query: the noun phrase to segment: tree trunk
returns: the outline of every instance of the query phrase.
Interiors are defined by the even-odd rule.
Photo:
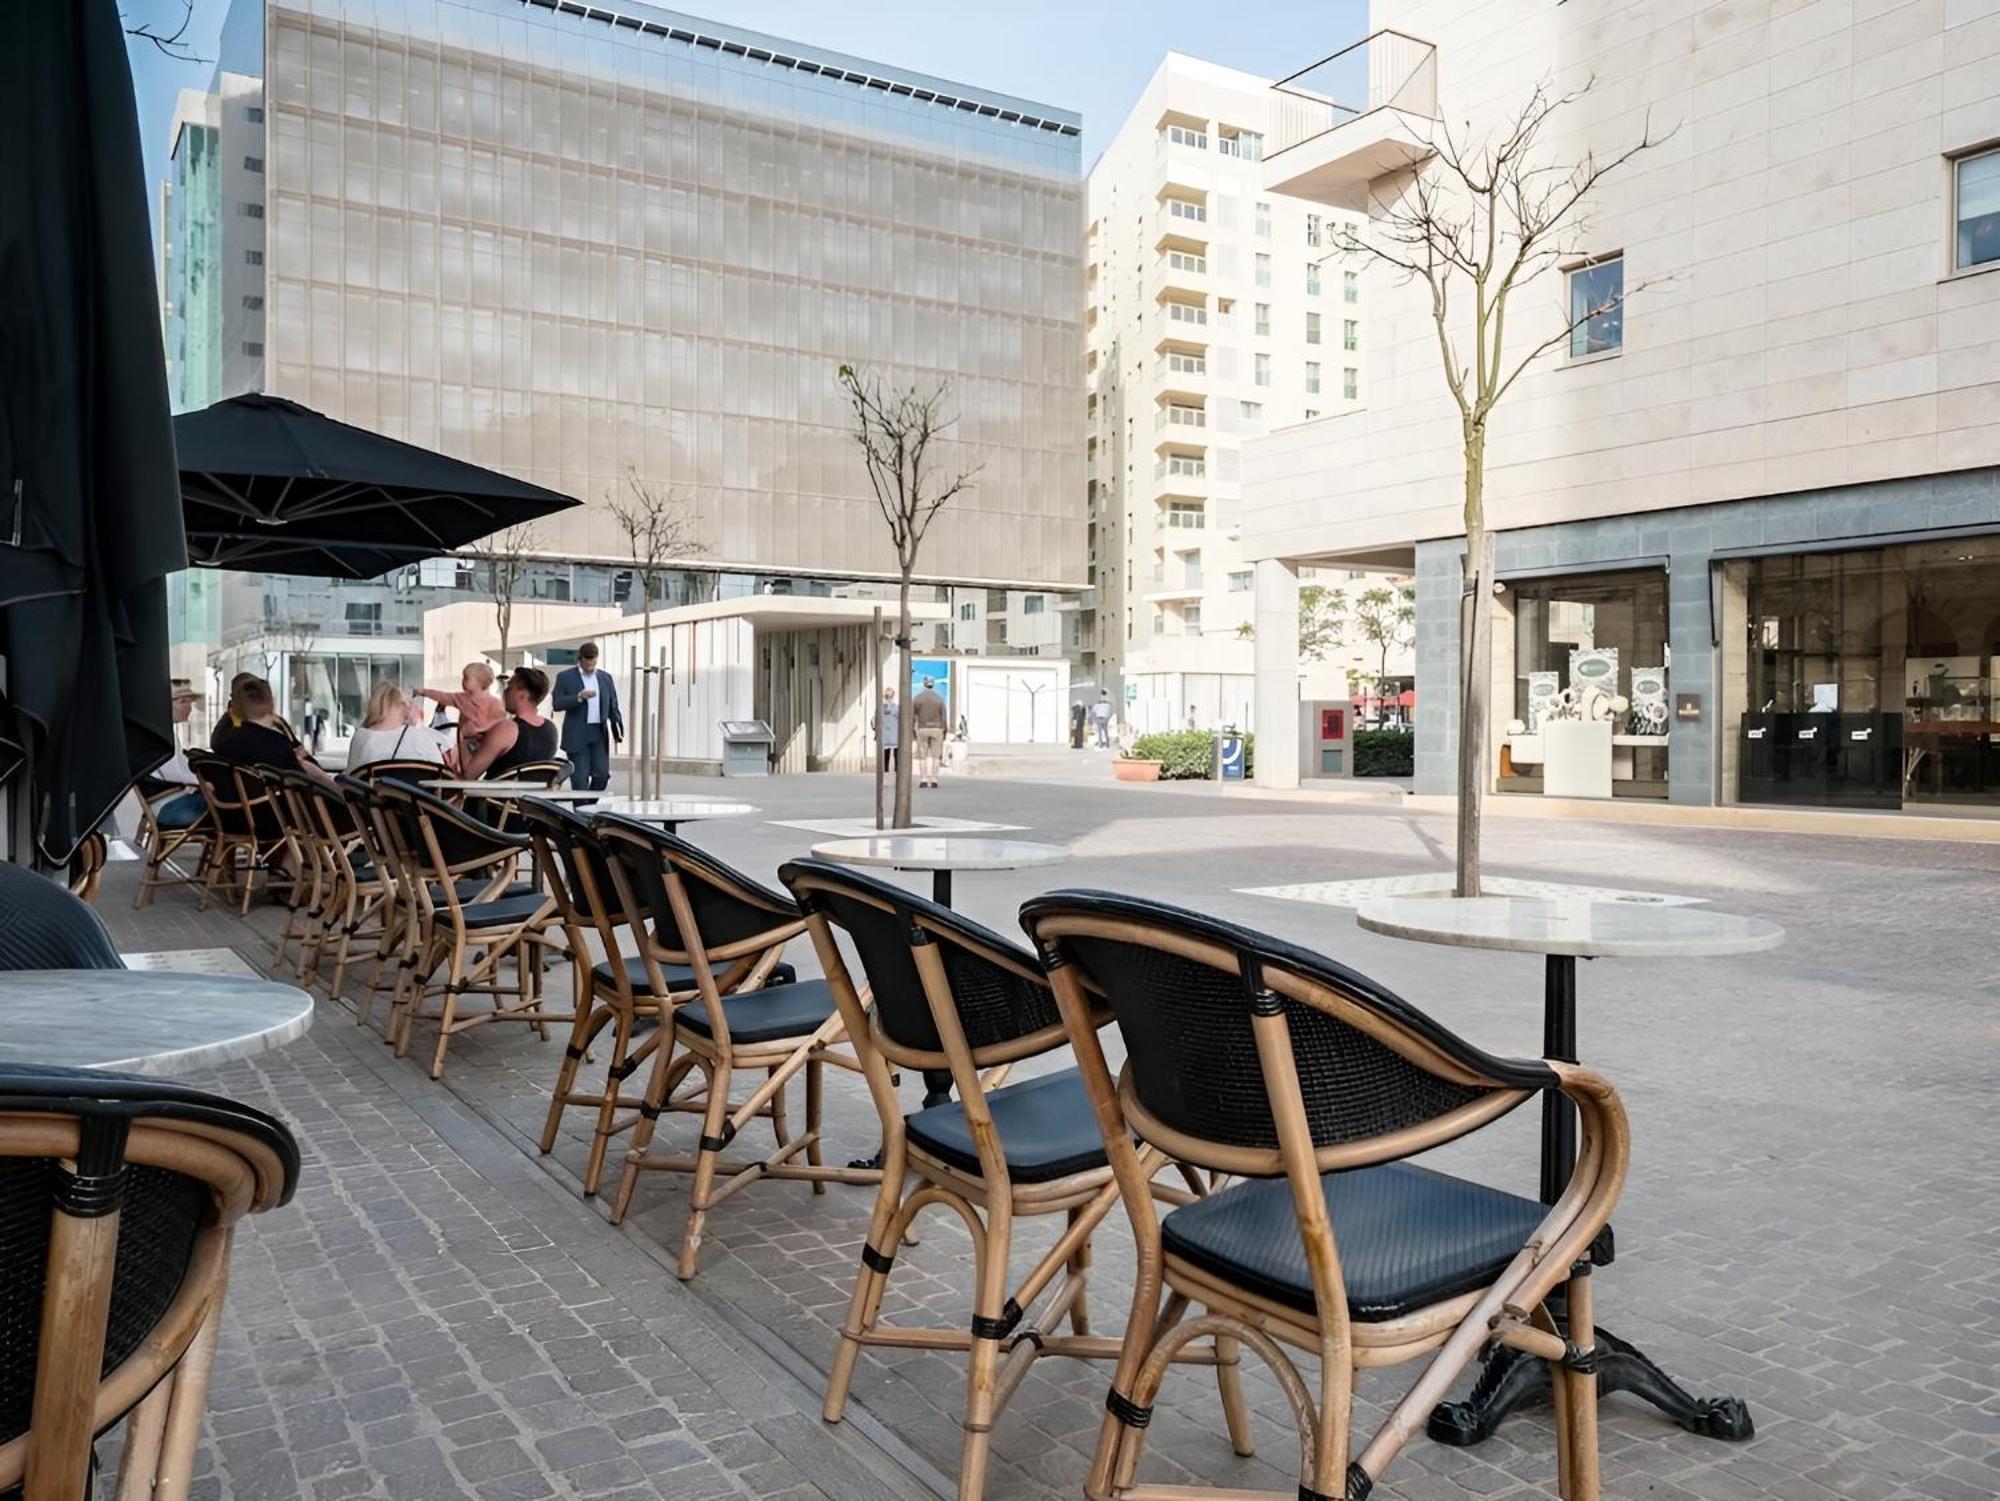
[[[913,728],[906,699],[913,672],[911,632],[911,582],[912,562],[905,562],[900,577],[897,643],[898,681],[895,685],[899,707],[899,743],[895,757],[894,828],[912,827],[912,751]]]
[[[638,668],[640,683],[640,713],[636,733],[633,737],[633,749],[637,762],[639,797],[650,798],[656,795],[657,788],[652,786],[650,744],[641,745],[650,738],[650,692],[652,685],[646,666],[651,660],[651,622],[652,588],[649,581],[643,588],[642,644]]]
[[[1481,812],[1487,774],[1487,723],[1491,673],[1491,592],[1494,546],[1483,517],[1484,433],[1475,431],[1465,443],[1465,512],[1467,535],[1461,640],[1462,681],[1458,765],[1457,877],[1454,896],[1475,898],[1481,894]]]

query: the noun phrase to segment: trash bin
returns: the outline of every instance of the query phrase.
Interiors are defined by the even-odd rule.
[[[770,726],[762,720],[733,721],[725,720],[721,722],[723,745],[722,774],[726,777],[759,777],[768,775],[775,738]]]

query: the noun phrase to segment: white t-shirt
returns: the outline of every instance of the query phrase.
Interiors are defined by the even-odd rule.
[[[602,719],[602,696],[597,692],[598,686],[596,669],[581,673],[581,689],[592,691],[593,696],[585,701],[587,716],[586,722],[591,725],[599,724]]]
[[[355,730],[349,743],[346,765],[349,772],[381,760],[417,760],[443,766],[443,751],[440,735],[426,725],[375,728],[361,727]]]

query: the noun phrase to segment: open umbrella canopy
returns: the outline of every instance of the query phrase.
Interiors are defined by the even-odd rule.
[[[197,565],[363,579],[467,545],[496,531],[577,506],[576,500],[521,480],[344,423],[282,398],[251,393],[174,418],[189,561]]]

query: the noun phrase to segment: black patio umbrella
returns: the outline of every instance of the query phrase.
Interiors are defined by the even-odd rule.
[[[0,783],[6,784],[9,858],[61,862],[134,781],[173,750],[164,579],[186,563],[151,250],[148,204],[132,81],[115,0],[11,8],[7,46],[0,49],[0,135],[34,146],[0,155],[0,418]]]
[[[499,530],[573,507],[578,501],[527,482],[341,422],[283,398],[252,393],[174,418],[189,559],[194,564],[282,573],[369,579],[402,565],[447,553]]]

